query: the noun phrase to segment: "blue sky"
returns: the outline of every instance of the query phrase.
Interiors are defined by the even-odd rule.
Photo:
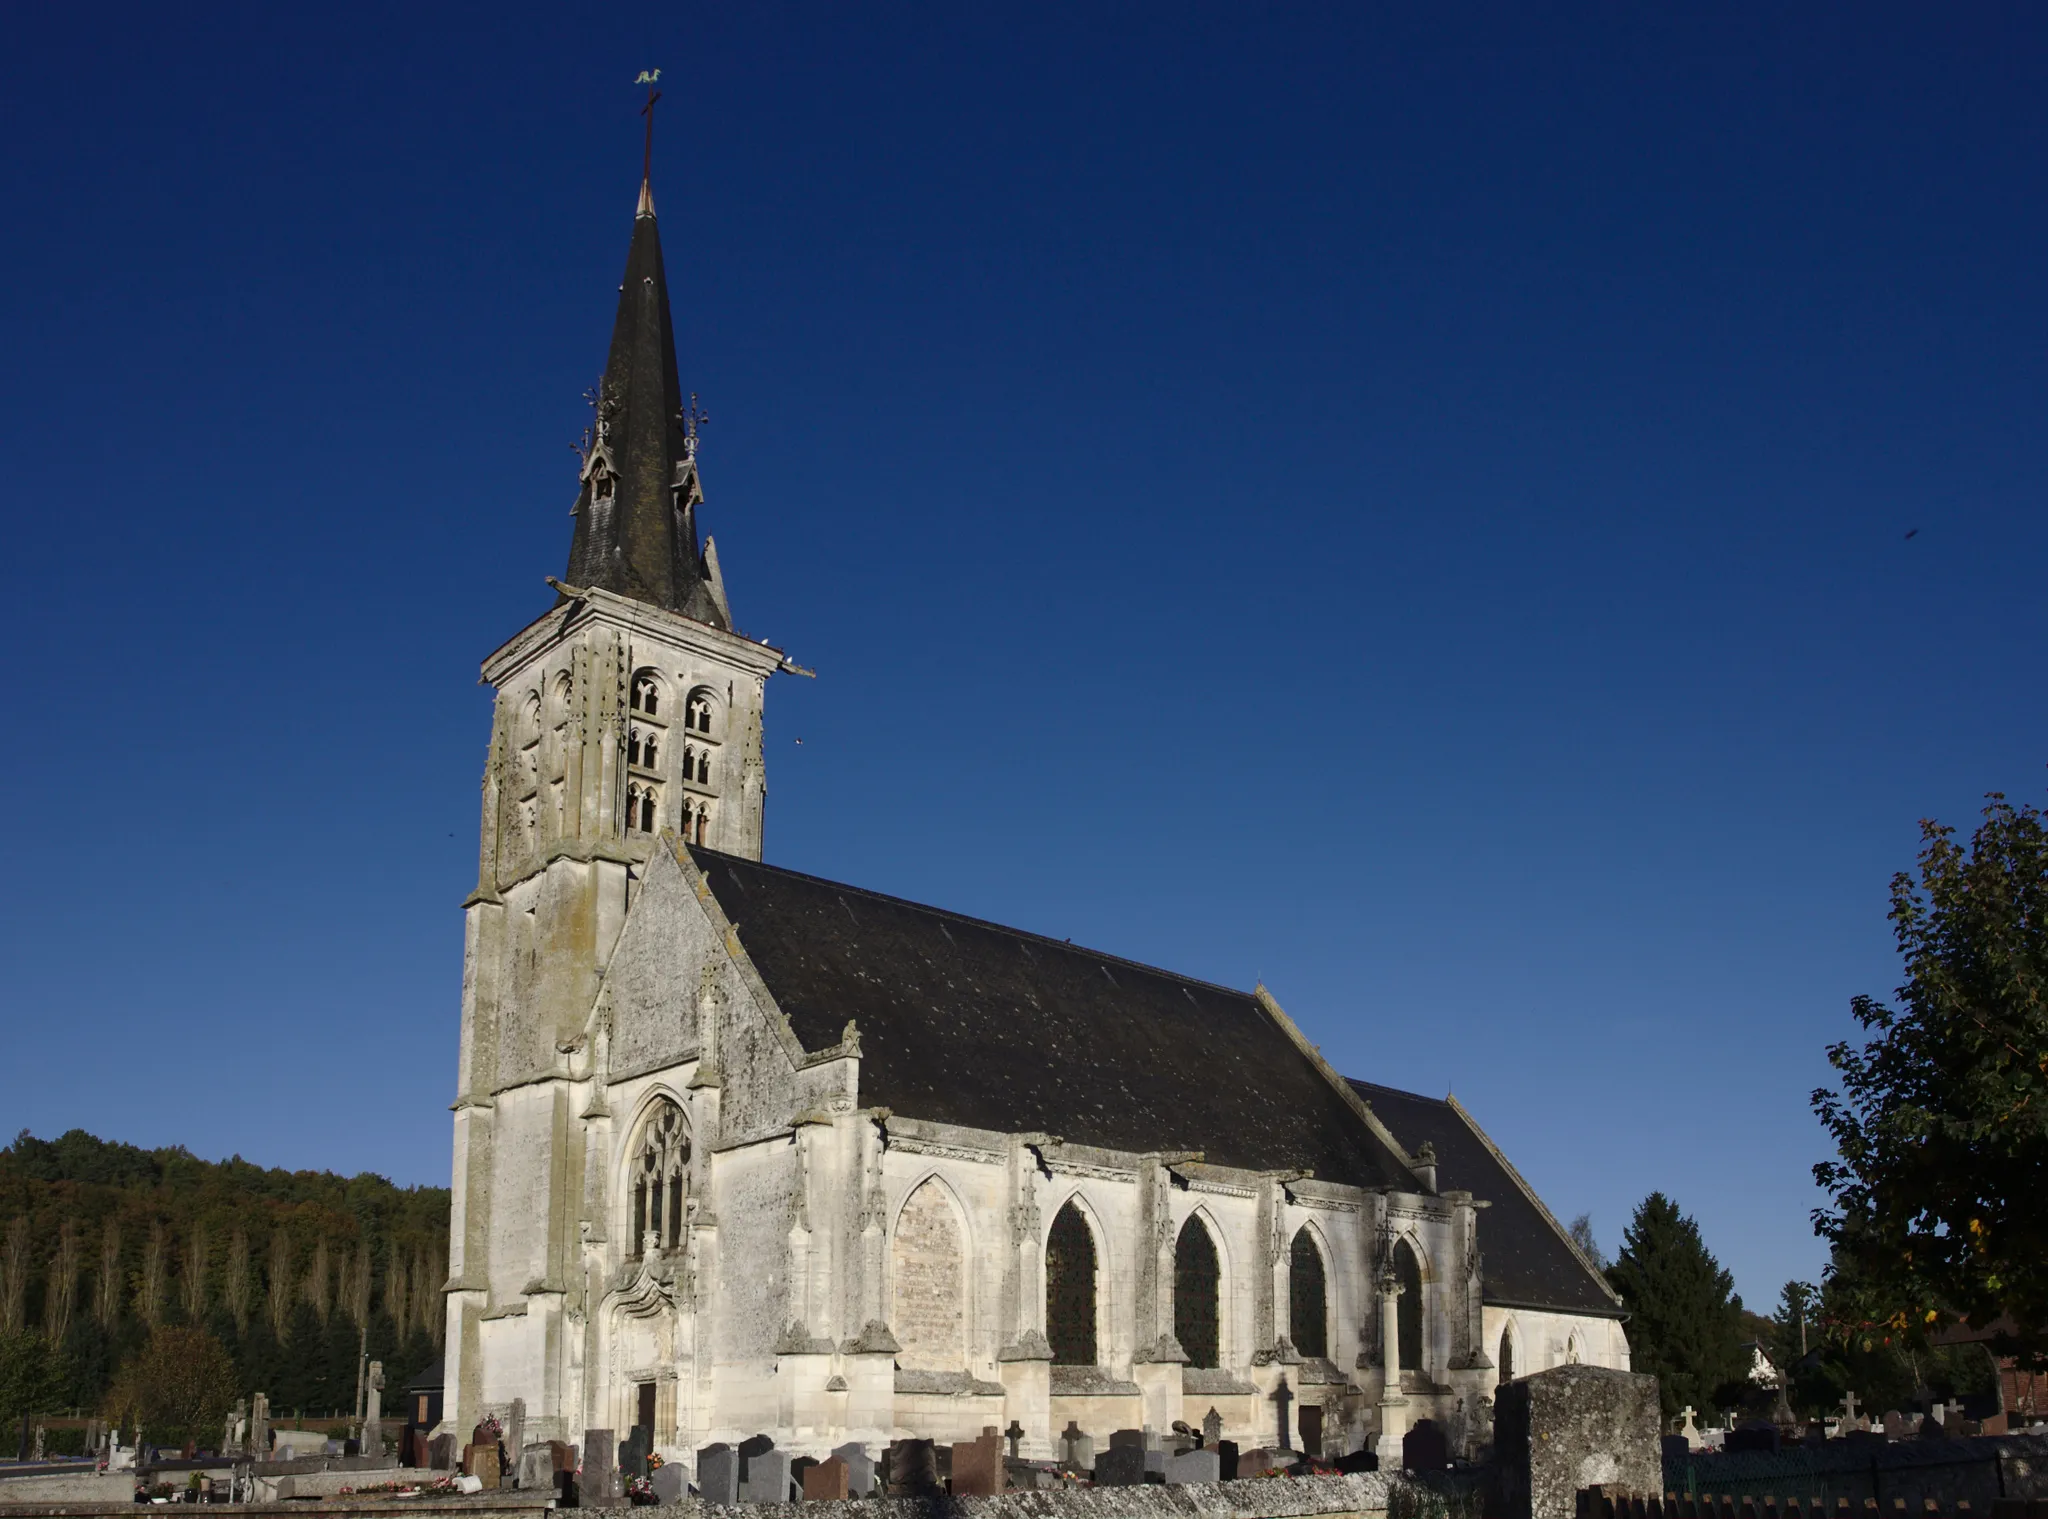
[[[1562,1216],[1590,1210],[1607,1247],[1650,1189],[1677,1197],[1757,1307],[1821,1263],[1807,1220],[1823,1139],[1806,1106],[1854,994],[1895,984],[1885,892],[1929,814],[1967,826],[1984,791],[2043,792],[2044,354],[2044,22],[2025,8],[763,6],[29,8],[0,52],[0,424],[14,605],[0,931],[3,1124],[444,1183],[461,954],[488,709],[477,661],[544,607],[566,555],[581,393],[600,369],[639,171],[638,70],[664,68],[655,171],[685,381],[705,398],[707,507],[740,624],[820,673],[770,687],[768,858],[1235,984],[1261,979],[1345,1071],[1467,1102]]]

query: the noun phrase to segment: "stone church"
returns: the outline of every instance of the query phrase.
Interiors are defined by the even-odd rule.
[[[530,1439],[645,1426],[665,1456],[762,1432],[799,1454],[907,1436],[961,1439],[1016,1421],[1025,1455],[1048,1456],[1069,1422],[1094,1436],[1220,1415],[1229,1438],[1337,1453],[1399,1438],[1424,1417],[1467,1446],[1483,1442],[1498,1382],[1567,1361],[1627,1367],[1619,1302],[1464,1107],[1339,1075],[1263,987],[1243,992],[763,862],[763,688],[789,660],[738,630],[713,542],[700,536],[696,411],[679,384],[654,203],[643,183],[604,374],[582,454],[568,561],[555,604],[483,662],[496,704],[483,784],[479,884],[468,900],[454,1143],[447,1428],[523,1399]]]

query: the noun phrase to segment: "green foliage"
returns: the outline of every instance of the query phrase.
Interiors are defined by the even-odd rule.
[[[153,1443],[177,1445],[190,1441],[215,1443],[238,1393],[235,1368],[224,1346],[202,1329],[161,1326],[152,1333],[139,1354],[124,1363],[108,1400],[110,1410],[124,1427],[139,1426]]]
[[[382,1177],[263,1169],[241,1159],[207,1163],[181,1148],[145,1150],[74,1130],[52,1141],[23,1133],[0,1153],[0,1223],[25,1218],[31,1240],[23,1322],[40,1325],[53,1254],[66,1224],[77,1240],[76,1298],[62,1345],[44,1353],[47,1376],[34,1393],[35,1412],[100,1407],[123,1370],[143,1354],[154,1326],[205,1330],[230,1359],[238,1395],[266,1390],[275,1409],[328,1413],[353,1407],[360,1330],[343,1276],[368,1261],[368,1354],[385,1362],[387,1385],[401,1387],[438,1352],[449,1199],[445,1188],[398,1188]],[[328,1266],[328,1311],[324,1320],[307,1305],[307,1279],[324,1241]],[[270,1322],[272,1268],[281,1263],[282,1342]],[[153,1263],[159,1287],[157,1323],[148,1323],[141,1307]],[[218,1438],[218,1425],[197,1433],[203,1443]]]
[[[1968,848],[1957,843],[1952,828],[1923,821],[1918,882],[1904,872],[1893,878],[1890,919],[1907,974],[1895,1008],[1858,995],[1851,1011],[1870,1036],[1860,1048],[1843,1041],[1828,1050],[1842,1090],[1817,1089],[1812,1104],[1837,1145],[1838,1159],[1814,1168],[1834,1205],[1815,1214],[1816,1228],[1833,1243],[1834,1267],[1852,1281],[1859,1335],[1879,1327],[1893,1335],[1962,1318],[1985,1328],[2003,1319],[2011,1332],[1999,1348],[2048,1365],[2048,1184],[2048,829],[2041,814],[1993,795]]]
[[[58,1407],[64,1385],[60,1360],[39,1333],[23,1332],[0,1335],[0,1438],[17,1428],[23,1415],[42,1413]],[[11,1453],[13,1447],[10,1441],[5,1448]]]
[[[1706,1249],[1696,1224],[1661,1193],[1652,1193],[1639,1207],[1624,1234],[1622,1250],[1606,1274],[1630,1314],[1626,1327],[1633,1369],[1658,1376],[1664,1415],[1672,1417],[1688,1405],[1700,1411],[1737,1405],[1745,1391],[1749,1361],[1740,1347],[1744,1338],[1740,1300],[1732,1292],[1732,1278]]]

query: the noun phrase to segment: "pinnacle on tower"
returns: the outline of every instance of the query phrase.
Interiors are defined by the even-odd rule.
[[[702,499],[695,462],[694,407],[688,413],[678,377],[668,293],[651,188],[643,178],[607,363],[591,400],[596,413],[585,448],[566,582],[603,588],[727,630],[731,624],[697,534],[695,507]]]

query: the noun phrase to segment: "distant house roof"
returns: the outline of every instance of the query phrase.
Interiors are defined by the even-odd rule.
[[[444,1390],[444,1358],[438,1355],[420,1371],[404,1388],[405,1393],[425,1393]]]
[[[1426,1142],[1434,1147],[1438,1162],[1437,1183],[1440,1191],[1465,1190],[1492,1205],[1481,1214],[1479,1226],[1485,1301],[1499,1306],[1536,1308],[1578,1314],[1617,1316],[1623,1311],[1511,1165],[1460,1104],[1451,1099],[1435,1099],[1356,1079],[1350,1083],[1397,1139],[1412,1152]]]
[[[1254,996],[1025,932],[753,861],[693,848],[692,855],[769,990],[808,1050],[835,1045],[847,1020],[857,1021],[862,1049],[861,1100],[912,1117],[1010,1133],[1040,1131],[1077,1143],[1135,1152],[1199,1150],[1211,1163],[1257,1170],[1304,1169],[1323,1179],[1366,1187],[1415,1187],[1409,1170]]]

